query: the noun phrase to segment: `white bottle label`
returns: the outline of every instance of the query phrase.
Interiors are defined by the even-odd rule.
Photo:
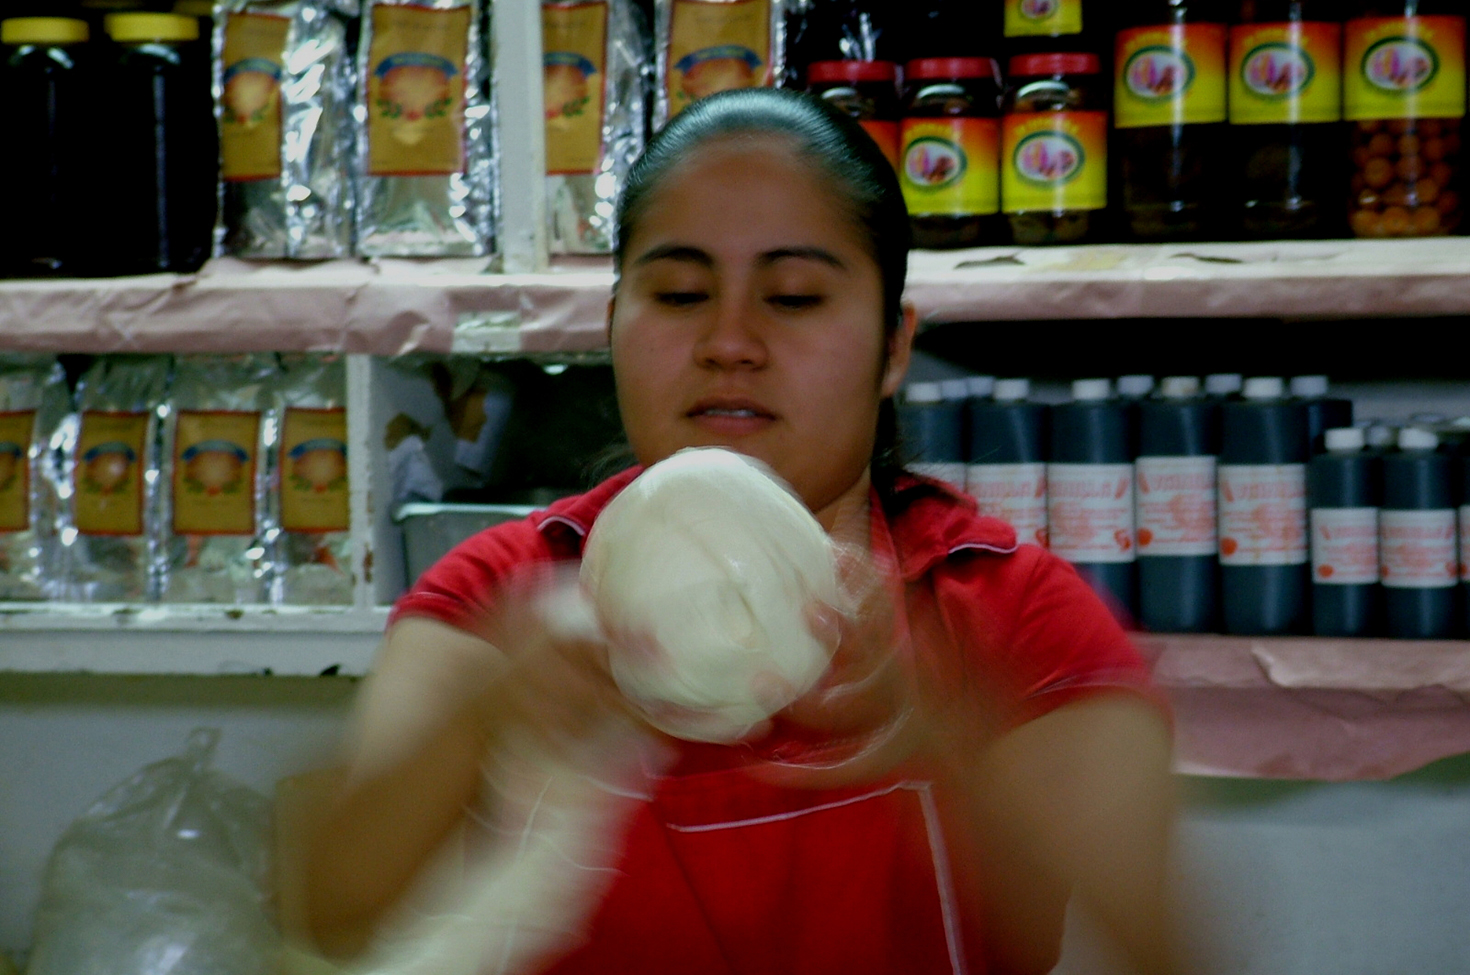
[[[1149,456],[1136,460],[1137,552],[1138,556],[1210,556],[1216,554],[1216,459],[1212,457],[1181,456],[1175,457]]]
[[[1386,588],[1445,588],[1455,585],[1459,573],[1456,555],[1456,512],[1451,509],[1412,511],[1384,509],[1380,518],[1381,580]]]
[[[910,470],[917,474],[945,482],[961,492],[966,490],[966,465],[961,462],[916,462],[908,465]]]
[[[1135,558],[1134,530],[1133,466],[1129,464],[1048,464],[1047,469],[1048,537],[1051,550],[1070,562],[1087,564],[1132,562]]]
[[[1470,503],[1461,507],[1458,512],[1459,546],[1460,559],[1459,566],[1460,581],[1470,583]]]
[[[1318,585],[1369,585],[1377,582],[1379,577],[1379,512],[1377,508],[1317,508],[1310,511],[1312,579]]]
[[[1012,464],[973,464],[968,467],[966,489],[976,500],[980,514],[1005,520],[1015,529],[1020,543],[1047,545],[1047,528],[1046,465],[1042,463],[1016,463]]]
[[[1222,465],[1218,468],[1219,548],[1220,564],[1227,566],[1299,565],[1308,561],[1307,542],[1306,476],[1305,464],[1282,465]]]

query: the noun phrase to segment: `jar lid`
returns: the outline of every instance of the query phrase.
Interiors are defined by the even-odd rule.
[[[1327,395],[1329,388],[1329,377],[1325,375],[1301,375],[1292,377],[1289,381],[1288,390],[1293,397],[1306,399],[1321,398]]]
[[[1367,442],[1363,429],[1352,427],[1346,428],[1331,428],[1324,431],[1324,446],[1328,452],[1357,452],[1362,450]]]
[[[998,70],[996,63],[993,59],[981,57],[955,57],[951,58],[928,58],[909,61],[905,67],[905,79],[927,80],[938,79],[994,78]]]
[[[1176,400],[1193,398],[1199,394],[1201,384],[1197,376],[1168,376],[1162,380],[1160,390],[1161,396],[1166,399]]]
[[[942,388],[939,382],[912,382],[905,387],[905,401],[910,404],[931,404],[943,402]]]
[[[1284,397],[1286,390],[1284,379],[1280,377],[1252,377],[1245,380],[1243,391],[1244,398],[1250,400],[1260,400],[1279,399]]]
[[[1140,374],[1131,374],[1118,377],[1116,384],[1118,394],[1122,397],[1132,399],[1145,398],[1153,392],[1155,385],[1155,380],[1153,376]]]
[[[1205,390],[1208,395],[1215,396],[1229,396],[1240,392],[1243,384],[1243,378],[1241,374],[1210,374],[1205,377]]]
[[[1398,431],[1397,444],[1401,450],[1435,450],[1439,445],[1439,438],[1434,432],[1421,428],[1412,426],[1403,428]]]
[[[999,402],[1018,402],[1026,400],[1030,394],[1030,380],[1023,378],[997,379],[994,390],[994,399]]]
[[[198,22],[195,18],[175,14],[153,13],[108,14],[104,21],[106,31],[113,40],[120,43],[158,41],[186,42],[197,40],[199,35]]]
[[[893,82],[897,76],[897,64],[885,61],[833,60],[812,62],[807,68],[807,77],[810,82],[833,82],[837,81],[860,82],[880,81]]]
[[[1105,378],[1073,380],[1071,387],[1072,399],[1079,402],[1091,402],[1111,399],[1113,391],[1112,382]]]
[[[969,396],[973,398],[989,398],[993,395],[996,384],[996,378],[988,375],[970,375],[965,379]]]
[[[1013,56],[1009,63],[1009,73],[1013,76],[1029,77],[1049,75],[1096,74],[1101,71],[1100,58],[1094,53],[1042,53]]]
[[[9,45],[32,44],[50,44],[57,45],[86,42],[89,38],[89,29],[85,21],[68,18],[42,17],[19,17],[6,19],[0,23],[0,42]]]

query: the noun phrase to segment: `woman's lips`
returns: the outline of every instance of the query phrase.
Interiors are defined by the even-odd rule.
[[[741,398],[711,398],[699,402],[685,414],[703,430],[717,435],[735,437],[749,435],[763,430],[776,421],[775,414],[758,402]]]

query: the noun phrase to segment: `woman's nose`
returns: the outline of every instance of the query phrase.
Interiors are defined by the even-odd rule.
[[[698,365],[722,368],[758,368],[766,364],[769,352],[761,332],[758,307],[747,300],[721,296],[712,303],[711,313],[693,351]]]

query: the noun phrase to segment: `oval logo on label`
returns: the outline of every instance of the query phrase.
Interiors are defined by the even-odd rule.
[[[1393,93],[1406,93],[1420,90],[1432,81],[1438,72],[1439,59],[1432,47],[1414,38],[1395,37],[1382,40],[1372,45],[1364,55],[1361,66],[1362,75],[1374,87]]]
[[[1060,132],[1040,132],[1028,136],[1021,140],[1014,151],[1013,162],[1016,172],[1024,179],[1033,183],[1051,186],[1064,183],[1075,177],[1081,169],[1085,160],[1085,153],[1079,142],[1070,136]]]
[[[926,136],[914,140],[906,150],[903,163],[904,176],[913,184],[921,188],[935,189],[950,185],[962,178],[967,167],[966,156],[961,148],[948,140],[936,137]]]
[[[1054,15],[1060,7],[1060,0],[1021,0],[1019,9],[1023,17],[1030,20],[1044,20]]]
[[[1156,45],[1142,48],[1129,58],[1124,67],[1124,80],[1128,91],[1139,98],[1152,101],[1164,100],[1181,95],[1188,90],[1194,79],[1195,69],[1193,62],[1185,53],[1169,47]]]
[[[1259,46],[1250,52],[1242,63],[1241,76],[1245,87],[1256,95],[1272,99],[1284,98],[1302,92],[1311,81],[1315,72],[1311,57],[1299,48],[1283,43],[1271,43]]]

